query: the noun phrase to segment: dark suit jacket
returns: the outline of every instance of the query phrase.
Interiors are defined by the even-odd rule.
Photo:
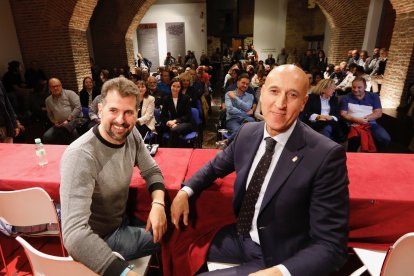
[[[82,89],[79,93],[80,100],[82,108],[83,107],[84,107],[88,108],[89,106],[88,101],[89,103],[89,95],[86,89]],[[100,90],[95,88],[93,88],[92,95],[92,101],[97,96],[100,94]]]
[[[303,112],[304,116],[303,117],[305,122],[309,124],[309,117],[313,114],[321,114],[321,104],[320,95],[310,94],[308,100],[306,104]],[[334,116],[339,120],[340,118],[339,110],[339,106],[337,97],[333,96],[329,99],[330,111],[329,115]]]
[[[346,260],[347,251],[348,218],[349,208],[348,181],[345,152],[342,146],[319,134],[303,123],[298,121],[282,153],[271,178],[263,200],[257,223],[261,247],[267,267],[281,264],[285,265],[292,275],[327,275],[331,272],[340,268]],[[244,124],[233,142],[200,170],[185,184],[191,188],[197,193],[208,186],[218,177],[222,177],[236,170],[237,175],[234,187],[234,209],[237,217],[246,188],[246,183],[250,168],[260,143],[263,138],[264,122]]]
[[[161,112],[161,120],[164,125],[169,120],[177,119],[177,123],[192,123],[191,102],[189,96],[180,94],[178,95],[177,108],[174,107],[174,103],[171,95],[164,98],[163,106]]]

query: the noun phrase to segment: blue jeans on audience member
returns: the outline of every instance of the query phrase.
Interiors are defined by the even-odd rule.
[[[226,127],[229,131],[231,135],[229,136],[228,141],[229,143],[233,140],[237,133],[239,129],[244,123],[249,122],[253,122],[256,120],[252,117],[248,117],[244,118],[237,118],[231,119],[226,121]]]
[[[378,151],[383,151],[387,148],[391,141],[391,138],[387,131],[381,126],[379,124],[375,123],[376,124],[371,124],[371,132],[374,140],[377,147]]]
[[[112,250],[122,255],[126,261],[154,254],[160,251],[161,247],[161,243],[153,243],[153,234],[149,231],[145,233],[145,224],[137,219],[135,218],[129,218],[125,216],[122,223],[120,227],[111,234],[105,237],[105,241]]]
[[[320,132],[323,135],[331,139],[333,138],[333,127],[330,125],[325,126]]]

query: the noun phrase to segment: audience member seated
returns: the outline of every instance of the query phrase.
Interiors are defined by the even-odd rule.
[[[250,83],[249,76],[243,72],[238,78],[237,87],[234,91],[230,91],[225,94],[226,116],[226,127],[229,131],[230,135],[228,139],[228,144],[233,140],[237,133],[237,132],[242,125],[247,122],[255,122],[253,115],[255,110],[254,97],[251,93],[246,93]]]
[[[366,65],[364,69],[365,69],[366,73],[372,75],[376,72],[376,68],[379,66],[380,56],[380,49],[378,48],[374,48],[373,53],[373,55],[367,59]]]
[[[32,97],[34,90],[31,88],[27,88],[21,76],[23,68],[19,61],[11,61],[8,65],[8,71],[4,75],[2,81],[8,97],[16,113],[27,116],[30,116],[30,106]]]
[[[80,100],[82,108],[89,108],[96,96],[100,95],[100,91],[94,87],[94,85],[93,81],[91,77],[85,77],[83,80],[83,88],[79,93]]]
[[[355,77],[354,74],[358,65],[354,63],[351,63],[348,67],[349,70],[348,71],[346,74],[346,76],[339,85],[337,85],[336,90],[338,91],[336,91],[338,95],[342,95],[346,94],[351,91],[352,83]]]
[[[280,52],[277,56],[276,63],[278,65],[282,65],[287,64],[288,56],[290,56],[286,52],[285,48],[281,48]],[[276,64],[274,63],[272,64],[268,64],[271,65]]]
[[[308,94],[310,94],[315,86],[314,83],[313,76],[314,75],[310,73],[306,73],[306,75],[308,78],[309,83],[308,90]]]
[[[226,74],[224,85],[223,87],[225,92],[229,91],[228,88],[233,85],[236,84],[238,76],[240,73],[240,71],[238,67],[237,66],[233,66],[229,71],[228,73],[228,77]]]
[[[380,49],[380,56],[379,60],[374,68],[372,73],[371,74],[371,78],[372,92],[375,93],[379,93],[380,91],[379,85],[381,85],[382,84],[383,76],[385,72],[386,64],[387,62],[388,52],[385,48],[381,48],[383,49]]]
[[[367,66],[368,58],[369,56],[367,51],[365,50],[361,50],[359,54],[359,58],[360,57],[358,61],[358,65],[363,67],[365,72],[365,67]]]
[[[193,129],[191,106],[190,98],[186,95],[184,95],[180,92],[182,85],[178,78],[174,78],[171,82],[170,87],[172,94],[164,98],[164,101],[161,112],[161,118],[163,129],[163,131],[170,131],[169,146],[174,148],[179,147],[179,136],[185,134],[190,133]]]
[[[349,65],[353,64],[353,63],[358,65],[359,63],[359,59],[360,59],[358,50],[356,49],[354,49],[353,51],[352,49],[351,56],[348,60],[347,65],[349,68]]]
[[[110,74],[108,70],[104,69],[103,69],[100,74],[100,79],[102,84],[106,82],[110,77]]]
[[[382,107],[378,95],[370,92],[366,92],[366,82],[364,78],[356,77],[352,83],[352,92],[341,99],[341,116],[347,121],[350,128],[348,135],[348,151],[356,152],[361,145],[361,151],[368,152],[385,151],[392,139],[385,129],[375,121],[382,116]]]
[[[252,77],[251,82],[251,86],[255,89],[257,89],[259,86],[261,82],[261,80],[265,77],[265,73],[263,68],[262,70],[258,70],[256,74]]]
[[[164,93],[158,90],[157,85],[157,81],[155,77],[153,76],[149,76],[147,82],[147,87],[149,91],[149,94],[155,98],[155,108],[158,108],[159,110],[163,103],[163,99],[165,95]]]
[[[264,120],[264,116],[263,116],[261,108],[261,104],[260,97],[262,88],[264,83],[265,83],[267,77],[265,74],[261,80],[259,84],[259,86],[256,91],[255,98],[257,102],[257,105],[254,114],[256,121],[260,121]]]
[[[149,90],[146,85],[144,81],[138,81],[136,84],[138,88],[139,92],[139,98],[140,102],[138,111],[138,115],[136,123],[136,126],[142,137],[145,137],[147,133],[155,132],[155,123],[156,123],[154,115],[155,102],[155,98],[149,94]]]
[[[193,76],[193,86],[196,92],[195,93],[200,96],[200,98],[202,106],[202,117],[204,122],[206,122],[208,118],[208,116],[211,111],[211,105],[210,84],[210,80],[211,76],[207,73],[204,66],[199,66],[196,71],[196,74],[197,75]]]
[[[149,71],[146,69],[142,69],[141,81],[142,80],[144,81],[147,82],[150,75]]]
[[[316,65],[317,61],[313,55],[312,54],[312,50],[310,49],[308,49],[305,54],[306,55],[302,56],[300,63],[302,69],[306,72],[312,71],[310,70]]]
[[[264,63],[267,65],[271,66],[272,65],[276,63],[276,61],[274,57],[273,59],[273,54],[268,54],[268,58],[266,59]]]
[[[160,81],[157,85],[157,90],[161,92],[166,96],[170,96],[171,94],[171,93],[169,85],[170,81],[170,72],[167,70],[163,70],[160,74]]]
[[[136,67],[143,69],[141,70],[147,69],[148,73],[150,71],[152,64],[152,62],[146,58],[143,58],[141,54],[142,53],[137,53],[137,60],[136,58],[135,63]]]
[[[165,65],[168,70],[171,66],[176,64],[176,60],[173,56],[172,58],[171,52],[167,52],[167,55],[164,61],[164,67]]]
[[[32,88],[36,89],[36,87],[40,84],[38,83],[47,82],[47,78],[45,73],[39,68],[38,63],[37,61],[32,61],[29,68],[26,71],[24,77],[25,75],[25,81],[28,88]]]
[[[335,86],[334,80],[330,79],[324,79],[319,82],[313,90],[308,99],[303,112],[303,118],[306,123],[311,126],[314,130],[335,141],[341,143],[346,141],[346,137],[340,123],[339,108],[338,99],[334,96]]]
[[[89,107],[89,117],[90,121],[88,125],[88,129],[89,129],[100,123],[101,121],[99,113],[99,108],[98,106],[100,102],[101,104],[102,98],[101,94],[95,97],[95,98]]]
[[[323,74],[324,79],[329,79],[330,77],[334,72],[334,64],[328,64],[328,66],[326,68],[325,72]]]
[[[313,85],[315,86],[323,79],[324,79],[323,73],[321,71],[317,71],[313,73]]]
[[[13,138],[19,136],[20,132],[24,130],[24,128],[17,119],[17,117],[10,102],[9,101],[3,85],[0,80],[0,143],[13,143]]]
[[[317,59],[316,64],[317,67],[319,72],[323,73],[328,65],[328,60],[326,56],[324,51],[322,49],[318,51],[318,55]]]
[[[44,133],[42,141],[46,144],[69,144],[77,138],[78,134],[76,128],[79,121],[77,120],[81,112],[81,106],[79,96],[74,91],[63,89],[60,80],[56,78],[51,78],[49,81],[49,87],[51,94],[45,101],[46,105],[47,114],[53,126]]]
[[[187,72],[186,72],[179,75],[179,78],[182,84],[181,93],[190,97],[191,105],[191,107],[196,108],[197,108],[197,102],[202,100],[201,99],[202,93],[199,92],[201,91],[196,91],[192,85],[192,76]]]
[[[346,73],[342,70],[340,66],[335,66],[334,68],[334,72],[331,74],[329,78],[334,80],[335,81],[335,85],[339,85],[343,80],[346,76]]]
[[[371,89],[371,77],[367,74],[366,74],[363,66],[358,65],[355,70],[354,72],[354,76],[357,77],[361,77],[365,79],[367,84],[366,91],[370,91]]]
[[[190,68],[195,70],[198,66],[198,64],[197,60],[193,51],[188,50],[187,53],[187,55],[185,57],[185,67],[190,67]]]

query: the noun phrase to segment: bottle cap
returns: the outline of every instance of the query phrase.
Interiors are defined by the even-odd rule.
[[[41,139],[40,138],[36,138],[35,141],[36,144],[40,144],[41,143]]]

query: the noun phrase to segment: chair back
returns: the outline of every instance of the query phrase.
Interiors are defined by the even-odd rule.
[[[61,245],[62,256],[65,256],[65,252],[60,227],[59,221],[53,201],[47,192],[43,188],[37,187],[13,191],[0,191],[0,219],[9,225],[25,227],[26,226],[33,226],[47,224],[53,224],[57,225],[57,231],[48,231],[30,234],[24,234],[30,236],[59,236]]]
[[[52,223],[59,223],[53,201],[45,190],[37,187],[13,191],[0,191],[0,219],[7,223],[14,226],[29,226]]]
[[[34,248],[25,240],[21,237],[16,237],[16,240],[21,244],[30,263],[32,270],[34,276],[47,276],[52,275],[69,276],[78,275],[83,276],[87,276],[98,275],[84,265],[80,263],[75,261],[70,257],[59,257],[46,254],[39,251]]]
[[[157,126],[158,125],[161,123],[161,109],[159,108],[154,108],[154,115],[156,122]]]
[[[202,122],[200,115],[199,110],[195,108],[191,108],[192,116],[194,122],[196,127],[200,126]]]
[[[201,118],[203,119],[203,112],[201,99],[198,99],[196,104],[197,106],[197,110],[199,111],[200,117]]]
[[[381,273],[380,275],[384,276],[405,275],[414,275],[414,265],[414,232],[406,234],[399,238],[389,250],[382,266]]]

